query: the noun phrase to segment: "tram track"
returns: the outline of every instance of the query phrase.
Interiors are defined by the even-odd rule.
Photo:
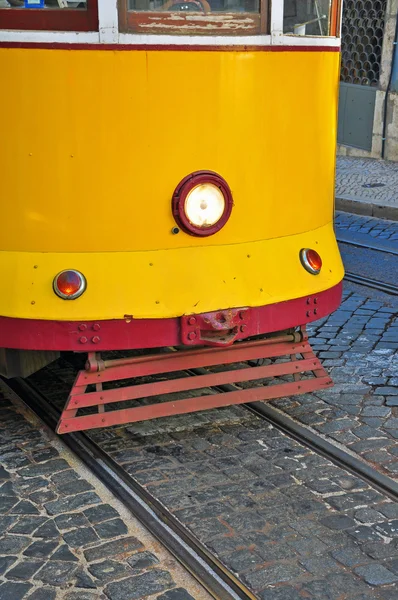
[[[374,468],[363,460],[337,445],[330,442],[322,436],[309,428],[304,426],[267,403],[261,402],[254,402],[241,405],[244,409],[248,410],[286,435],[318,454],[326,458],[336,465],[356,476],[394,501],[398,501],[398,483]],[[225,384],[212,388],[222,392],[229,392],[239,390],[239,386],[231,384]],[[202,375],[210,372],[206,369],[201,368],[192,370],[192,375]]]
[[[83,432],[66,434],[62,439],[66,444],[82,461],[134,515],[209,593],[215,600],[256,600],[256,596],[231,572],[183,525],[154,497],[121,466]],[[28,381],[18,378],[3,381],[54,433],[61,413]]]
[[[337,242],[348,245],[362,248],[372,250],[388,253],[394,255],[398,255],[398,248],[391,246],[387,243],[378,243],[374,241],[371,243],[364,239],[367,234],[362,234],[360,238],[358,237],[353,237],[345,235],[342,231],[338,234],[336,234],[336,238]]]
[[[255,600],[256,596],[154,496],[84,432],[66,434],[62,439],[85,464],[131,512],[216,600]],[[373,466],[309,428],[300,424],[268,403],[255,402],[241,405],[242,409],[249,411],[265,422],[311,451],[325,458],[338,467],[360,479],[365,483],[393,501],[398,501],[398,483],[377,470]],[[54,431],[60,414],[48,398],[28,380],[16,379],[5,382],[41,420]],[[239,384],[224,384],[210,387],[214,392],[219,393],[241,390]],[[210,373],[207,368],[184,370],[187,375],[193,377]]]
[[[385,254],[390,254],[394,256],[398,256],[398,248],[390,245],[387,241],[381,242],[375,240],[371,241],[366,238],[366,234],[354,235],[352,236],[346,235],[343,231],[335,234],[338,243],[344,245],[352,246]],[[398,285],[358,274],[351,271],[346,271],[344,279],[349,282],[376,290],[389,295],[398,295]]]
[[[387,294],[392,295],[398,295],[398,286],[393,284],[388,283],[377,280],[350,272],[346,272],[344,278],[346,281],[374,289]]]
[[[327,440],[324,436],[301,424],[266,402],[253,402],[241,405],[242,408],[251,412],[283,433],[314,452],[326,458],[339,467],[356,476],[394,501],[398,501],[398,483],[386,475],[380,472],[368,463],[340,446]],[[115,481],[123,481],[132,492],[140,498],[140,504],[145,501],[158,517],[164,519],[183,540],[185,544],[199,544],[198,553],[202,560],[206,558],[207,564],[215,568],[215,572],[220,577],[219,569],[226,571],[216,557],[209,555],[208,550],[197,541],[154,497],[97,445],[83,432],[62,436],[76,453],[96,471],[99,477],[107,483],[101,468],[105,464],[107,473],[112,469],[115,474]],[[15,379],[6,382],[31,409],[54,431],[60,414],[54,407],[31,383],[21,379]],[[216,386],[211,386],[211,390],[220,393],[236,391],[242,389],[238,384],[223,384]],[[211,370],[203,368],[185,370],[187,375],[192,377],[209,374]],[[145,515],[140,509],[141,520],[160,540],[161,536],[157,527],[152,531],[145,519]],[[186,565],[186,556],[176,556],[193,573],[193,568]],[[234,598],[253,598],[247,589],[248,596],[224,596]],[[137,507],[134,501],[131,507],[135,511]],[[242,585],[234,578],[234,584]],[[115,494],[120,495],[116,488]],[[168,540],[163,543],[167,546]],[[225,598],[221,595],[215,597]],[[176,555],[176,549],[172,552]],[[232,591],[235,586],[231,585]]]

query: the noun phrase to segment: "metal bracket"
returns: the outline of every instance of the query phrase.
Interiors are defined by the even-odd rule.
[[[183,344],[190,345],[223,346],[228,346],[238,339],[245,337],[245,332],[250,319],[250,308],[236,309],[222,310],[213,312],[181,317],[181,340]]]

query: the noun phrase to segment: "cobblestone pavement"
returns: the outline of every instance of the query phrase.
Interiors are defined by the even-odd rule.
[[[391,246],[398,249],[398,222],[395,221],[383,220],[377,218],[336,211],[335,220],[335,224],[337,232],[341,231],[351,234],[353,237],[359,234],[365,236],[369,236],[368,239],[371,243],[372,238],[379,241],[384,240],[392,242]]]
[[[210,597],[194,585],[192,595],[176,584],[174,574],[181,578],[182,570],[166,552],[160,549],[148,534],[140,535],[143,529],[131,519],[122,518],[119,513],[86,478],[79,476],[79,470],[59,452],[48,436],[26,419],[0,391],[0,600],[131,600],[144,598],[162,600],[190,600]]]
[[[263,600],[295,600],[302,598],[321,600],[398,599],[398,504],[393,503],[357,479],[293,441],[240,406],[199,413],[94,432],[91,436],[156,497]]]
[[[261,600],[295,600],[302,598],[321,600],[398,600],[398,506],[362,482],[288,438],[240,406],[216,410],[155,420],[91,432],[91,437],[157,498],[212,551],[252,589]],[[70,374],[61,361],[47,370],[44,388],[58,391],[70,385]]]
[[[274,405],[299,421],[341,443],[392,477],[398,476],[398,362],[398,304],[394,307],[388,307],[355,293],[345,292],[341,307],[329,317],[317,322],[308,328],[312,346],[328,369],[335,384],[333,388],[308,395],[292,397],[273,402]]]
[[[398,207],[398,163],[386,161],[362,158],[338,156],[336,170],[336,197],[342,197],[353,200],[357,199],[363,202],[391,207]]]

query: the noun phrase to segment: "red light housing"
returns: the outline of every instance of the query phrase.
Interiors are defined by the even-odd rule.
[[[231,191],[226,181],[217,173],[210,171],[199,171],[190,174],[180,182],[174,192],[172,199],[172,210],[174,218],[181,229],[188,234],[201,237],[213,235],[225,225],[231,214],[233,203]]]
[[[305,248],[300,251],[300,259],[303,266],[310,274],[316,275],[320,273],[322,266],[322,260],[320,255],[314,249]]]
[[[61,272],[54,278],[53,285],[54,292],[62,299],[72,300],[81,296],[84,292],[86,288],[86,279],[79,271],[73,270],[65,270]]]

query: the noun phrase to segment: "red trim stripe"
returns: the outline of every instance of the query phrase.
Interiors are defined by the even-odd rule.
[[[133,319],[129,318],[113,320],[83,321],[60,321],[21,319],[0,316],[0,348],[43,350],[65,350],[83,352],[174,346],[185,344],[186,340],[182,334],[181,318],[145,319]],[[239,338],[248,337],[270,332],[281,331],[319,319],[329,314],[338,307],[341,301],[342,283],[319,293],[259,307],[245,309],[250,314],[245,331]]]
[[[120,51],[188,51],[250,52],[339,52],[341,47],[331,46],[301,46],[259,45],[210,45],[168,44],[117,44],[67,43],[23,42],[0,42],[0,48],[48,49],[55,50],[97,50]]]

